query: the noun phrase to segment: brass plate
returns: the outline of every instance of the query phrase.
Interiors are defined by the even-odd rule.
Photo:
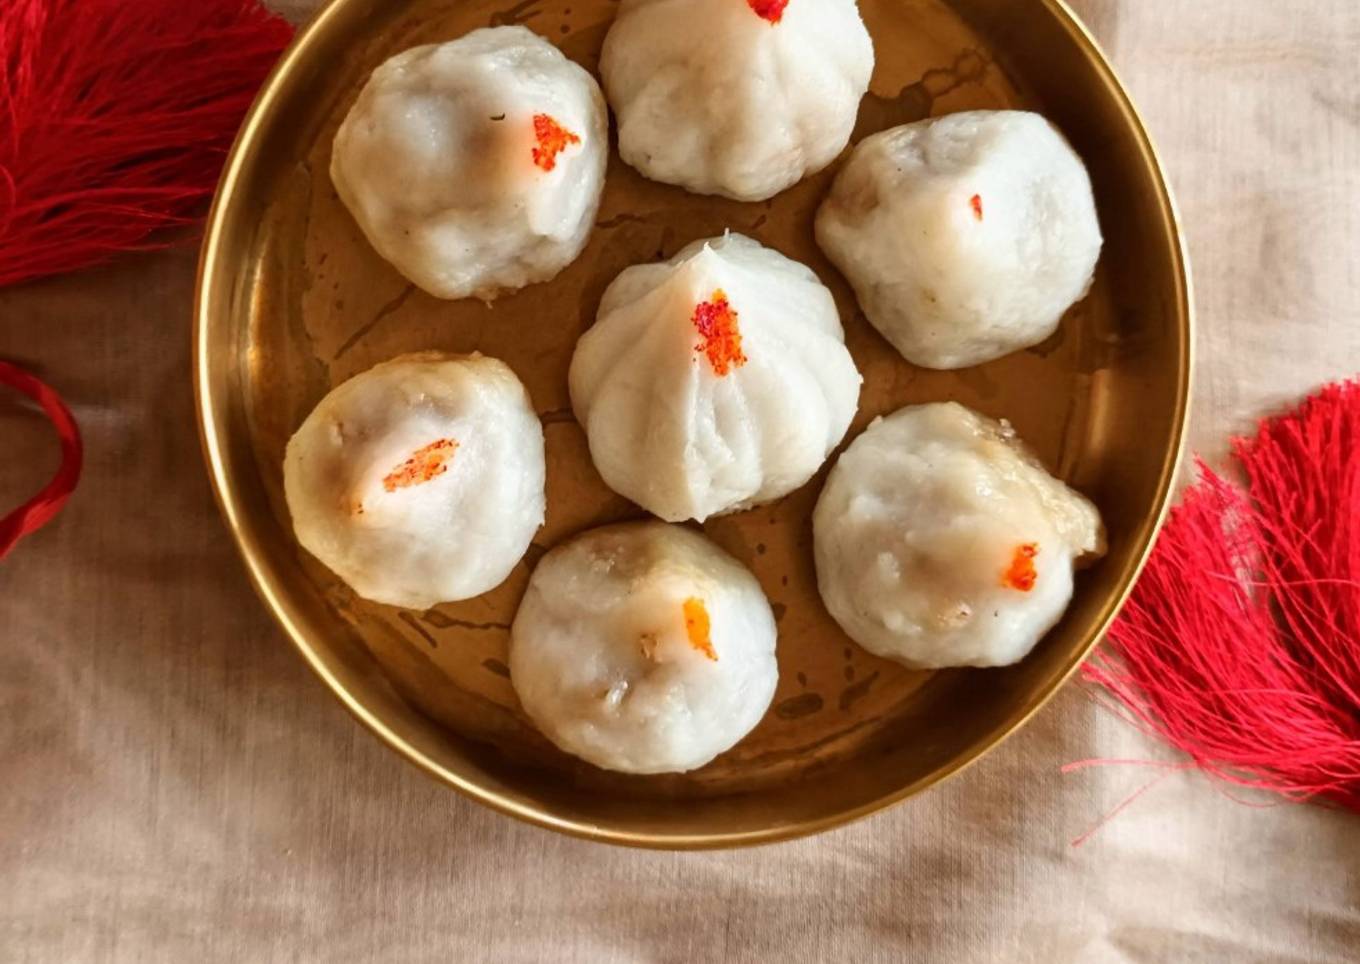
[[[678,848],[733,846],[809,834],[875,811],[957,771],[1022,724],[1074,670],[1105,628],[1136,577],[1168,501],[1188,406],[1191,328],[1187,272],[1172,202],[1146,134],[1105,59],[1069,11],[1055,0],[860,0],[879,61],[856,136],[934,114],[1014,105],[1042,110],[1064,130],[1091,168],[1107,242],[1094,292],[1042,346],[982,367],[953,373],[927,372],[903,362],[863,320],[845,283],[812,242],[812,217],[832,170],[759,205],[704,198],[646,181],[613,157],[597,229],[584,255],[558,278],[485,306],[475,301],[441,302],[413,289],[371,250],[338,200],[327,175],[332,134],[374,66],[407,46],[452,38],[485,24],[525,23],[592,70],[615,4],[600,0],[336,0],[303,32],[263,90],[227,165],[204,244],[197,303],[196,384],[206,458],[226,519],[260,593],[308,661],[349,709],[389,744],[442,781],[499,810],[562,831],[613,843]],[[598,479],[569,408],[565,376],[574,341],[591,322],[603,286],[629,264],[668,257],[689,241],[729,229],[744,232],[813,267],[837,296],[852,352],[867,379],[851,439],[875,416],[909,403],[950,398],[1011,421],[1054,470],[1097,501],[1110,531],[1109,557],[1082,576],[1068,616],[1019,667],[990,671],[911,672],[854,647],[825,614],[815,588],[808,517],[825,475],[775,505],[710,522],[706,532],[755,571],[780,617],[780,686],[767,718],[740,746],[693,775],[641,778],[606,774],[559,754],[525,722],[506,674],[507,627],[532,566],[543,550],[581,529],[641,514]],[[523,378],[546,425],[549,517],[528,558],[502,587],[483,597],[420,614],[364,602],[296,546],[281,495],[281,461],[286,440],[328,388],[397,353],[430,348],[500,356]]]

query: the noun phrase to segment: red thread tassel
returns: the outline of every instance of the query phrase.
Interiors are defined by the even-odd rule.
[[[1255,438],[1236,440],[1233,451],[1248,477],[1245,491],[1200,465],[1201,478],[1173,511],[1128,605],[1109,633],[1106,646],[1085,665],[1084,676],[1114,695],[1137,724],[1176,748],[1203,770],[1237,785],[1273,791],[1293,800],[1325,799],[1360,813],[1360,383],[1350,382],[1327,387],[1289,415],[1263,421]]]
[[[78,428],[71,413],[54,390],[32,375],[12,364],[0,360],[0,385],[8,385],[31,398],[40,405],[56,430],[61,442],[62,462],[55,476],[41,492],[22,506],[0,519],[0,561],[4,558],[21,538],[39,529],[53,518],[65,504],[76,486],[80,476],[83,458],[83,446]]]
[[[233,137],[261,82],[293,35],[291,27],[252,0],[3,0],[0,4],[0,286],[67,271],[104,261],[121,251],[161,248],[168,242],[158,231],[192,222],[211,196]]]

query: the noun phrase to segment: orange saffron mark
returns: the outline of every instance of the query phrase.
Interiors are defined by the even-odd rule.
[[[731,307],[724,292],[720,289],[714,291],[711,300],[696,305],[692,322],[704,341],[695,348],[696,353],[705,354],[715,374],[722,376],[727,375],[731,368],[743,366],[748,360],[742,351],[737,312]]]
[[[580,144],[580,137],[559,125],[551,116],[544,114],[536,114],[533,118],[534,131],[537,144],[532,151],[532,157],[535,164],[544,171],[551,171],[555,168],[557,155],[570,145]]]
[[[1037,582],[1037,572],[1033,561],[1039,551],[1037,544],[1026,544],[1016,547],[1009,567],[1005,572],[1002,579],[1003,586],[1023,592],[1030,592]]]
[[[982,221],[984,216],[982,199],[979,194],[974,194],[970,200],[970,204],[975,217],[978,221]]]
[[[711,627],[709,614],[703,601],[696,597],[690,597],[683,602],[683,610],[687,635],[691,646],[713,661],[718,661],[718,656],[712,644],[710,633]]]
[[[390,492],[428,482],[447,471],[448,463],[453,457],[459,444],[453,439],[440,439],[418,450],[409,458],[381,480],[385,491]]]
[[[757,15],[773,24],[779,24],[784,11],[790,0],[747,0],[749,6]]]

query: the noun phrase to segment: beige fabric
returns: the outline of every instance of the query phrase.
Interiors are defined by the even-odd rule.
[[[34,538],[0,568],[0,959],[7,961],[391,960],[626,961],[1340,961],[1360,957],[1360,819],[1311,808],[1248,809],[1191,775],[1165,778],[1079,849],[1068,844],[1151,776],[1137,767],[1058,773],[1072,759],[1154,753],[1072,686],[1033,725],[962,777],[893,811],[820,838],[750,852],[686,855],[627,852],[568,840],[481,810],[423,777],[355,725],[286,644],[248,588],[204,481],[192,419],[187,321],[195,255],[181,250],[0,294],[0,353],[40,370],[74,401],[90,446],[85,484],[58,524]],[[1087,0],[1077,3],[1122,69],[1160,142],[1180,197],[1196,264],[1201,322],[1194,443],[1221,458],[1226,434],[1330,377],[1360,371],[1360,84],[1360,6],[1352,0]],[[6,397],[0,399],[0,506],[14,503],[53,469],[56,448],[35,416]],[[302,15],[312,0],[290,0],[289,13]]]

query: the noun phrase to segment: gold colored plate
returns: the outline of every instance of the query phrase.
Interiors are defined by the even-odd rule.
[[[856,136],[926,116],[968,109],[1021,106],[1043,111],[1065,132],[1090,166],[1107,241],[1095,289],[1046,344],[975,369],[949,373],[923,371],[903,362],[863,320],[846,285],[812,242],[812,216],[833,172],[823,172],[768,202],[747,204],[695,196],[645,180],[613,157],[597,228],[584,255],[558,278],[495,302],[441,302],[413,289],[371,250],[337,198],[327,175],[333,133],[372,68],[399,50],[493,24],[524,23],[592,70],[615,6],[610,0],[336,0],[303,32],[264,87],[226,167],[203,248],[197,304],[195,374],[205,455],[224,514],[259,592],[308,661],[349,709],[386,742],[437,778],[498,810],[568,833],[613,843],[672,848],[720,847],[780,840],[831,828],[901,800],[959,770],[1024,723],[1074,670],[1110,622],[1140,569],[1169,498],[1188,409],[1191,338],[1189,283],[1174,207],[1147,134],[1099,48],[1059,0],[859,0],[879,60]],[[506,668],[507,629],[529,571],[544,549],[584,528],[641,514],[600,482],[568,405],[566,371],[574,341],[591,322],[602,288],[626,265],[667,257],[690,241],[730,229],[748,234],[813,267],[838,298],[850,349],[867,378],[851,439],[874,417],[909,403],[950,398],[1012,422],[1054,470],[1096,500],[1110,530],[1110,555],[1080,577],[1071,611],[1024,663],[1006,670],[917,673],[872,657],[846,639],[820,605],[812,567],[809,513],[826,474],[775,505],[712,521],[704,530],[756,572],[780,619],[780,685],[767,719],[735,749],[692,775],[639,778],[604,773],[559,754],[529,726],[514,697]],[[295,545],[281,494],[281,457],[289,436],[328,388],[382,360],[419,349],[476,350],[505,359],[524,380],[545,423],[549,456],[548,520],[529,556],[502,587],[481,598],[420,614],[364,602]]]

